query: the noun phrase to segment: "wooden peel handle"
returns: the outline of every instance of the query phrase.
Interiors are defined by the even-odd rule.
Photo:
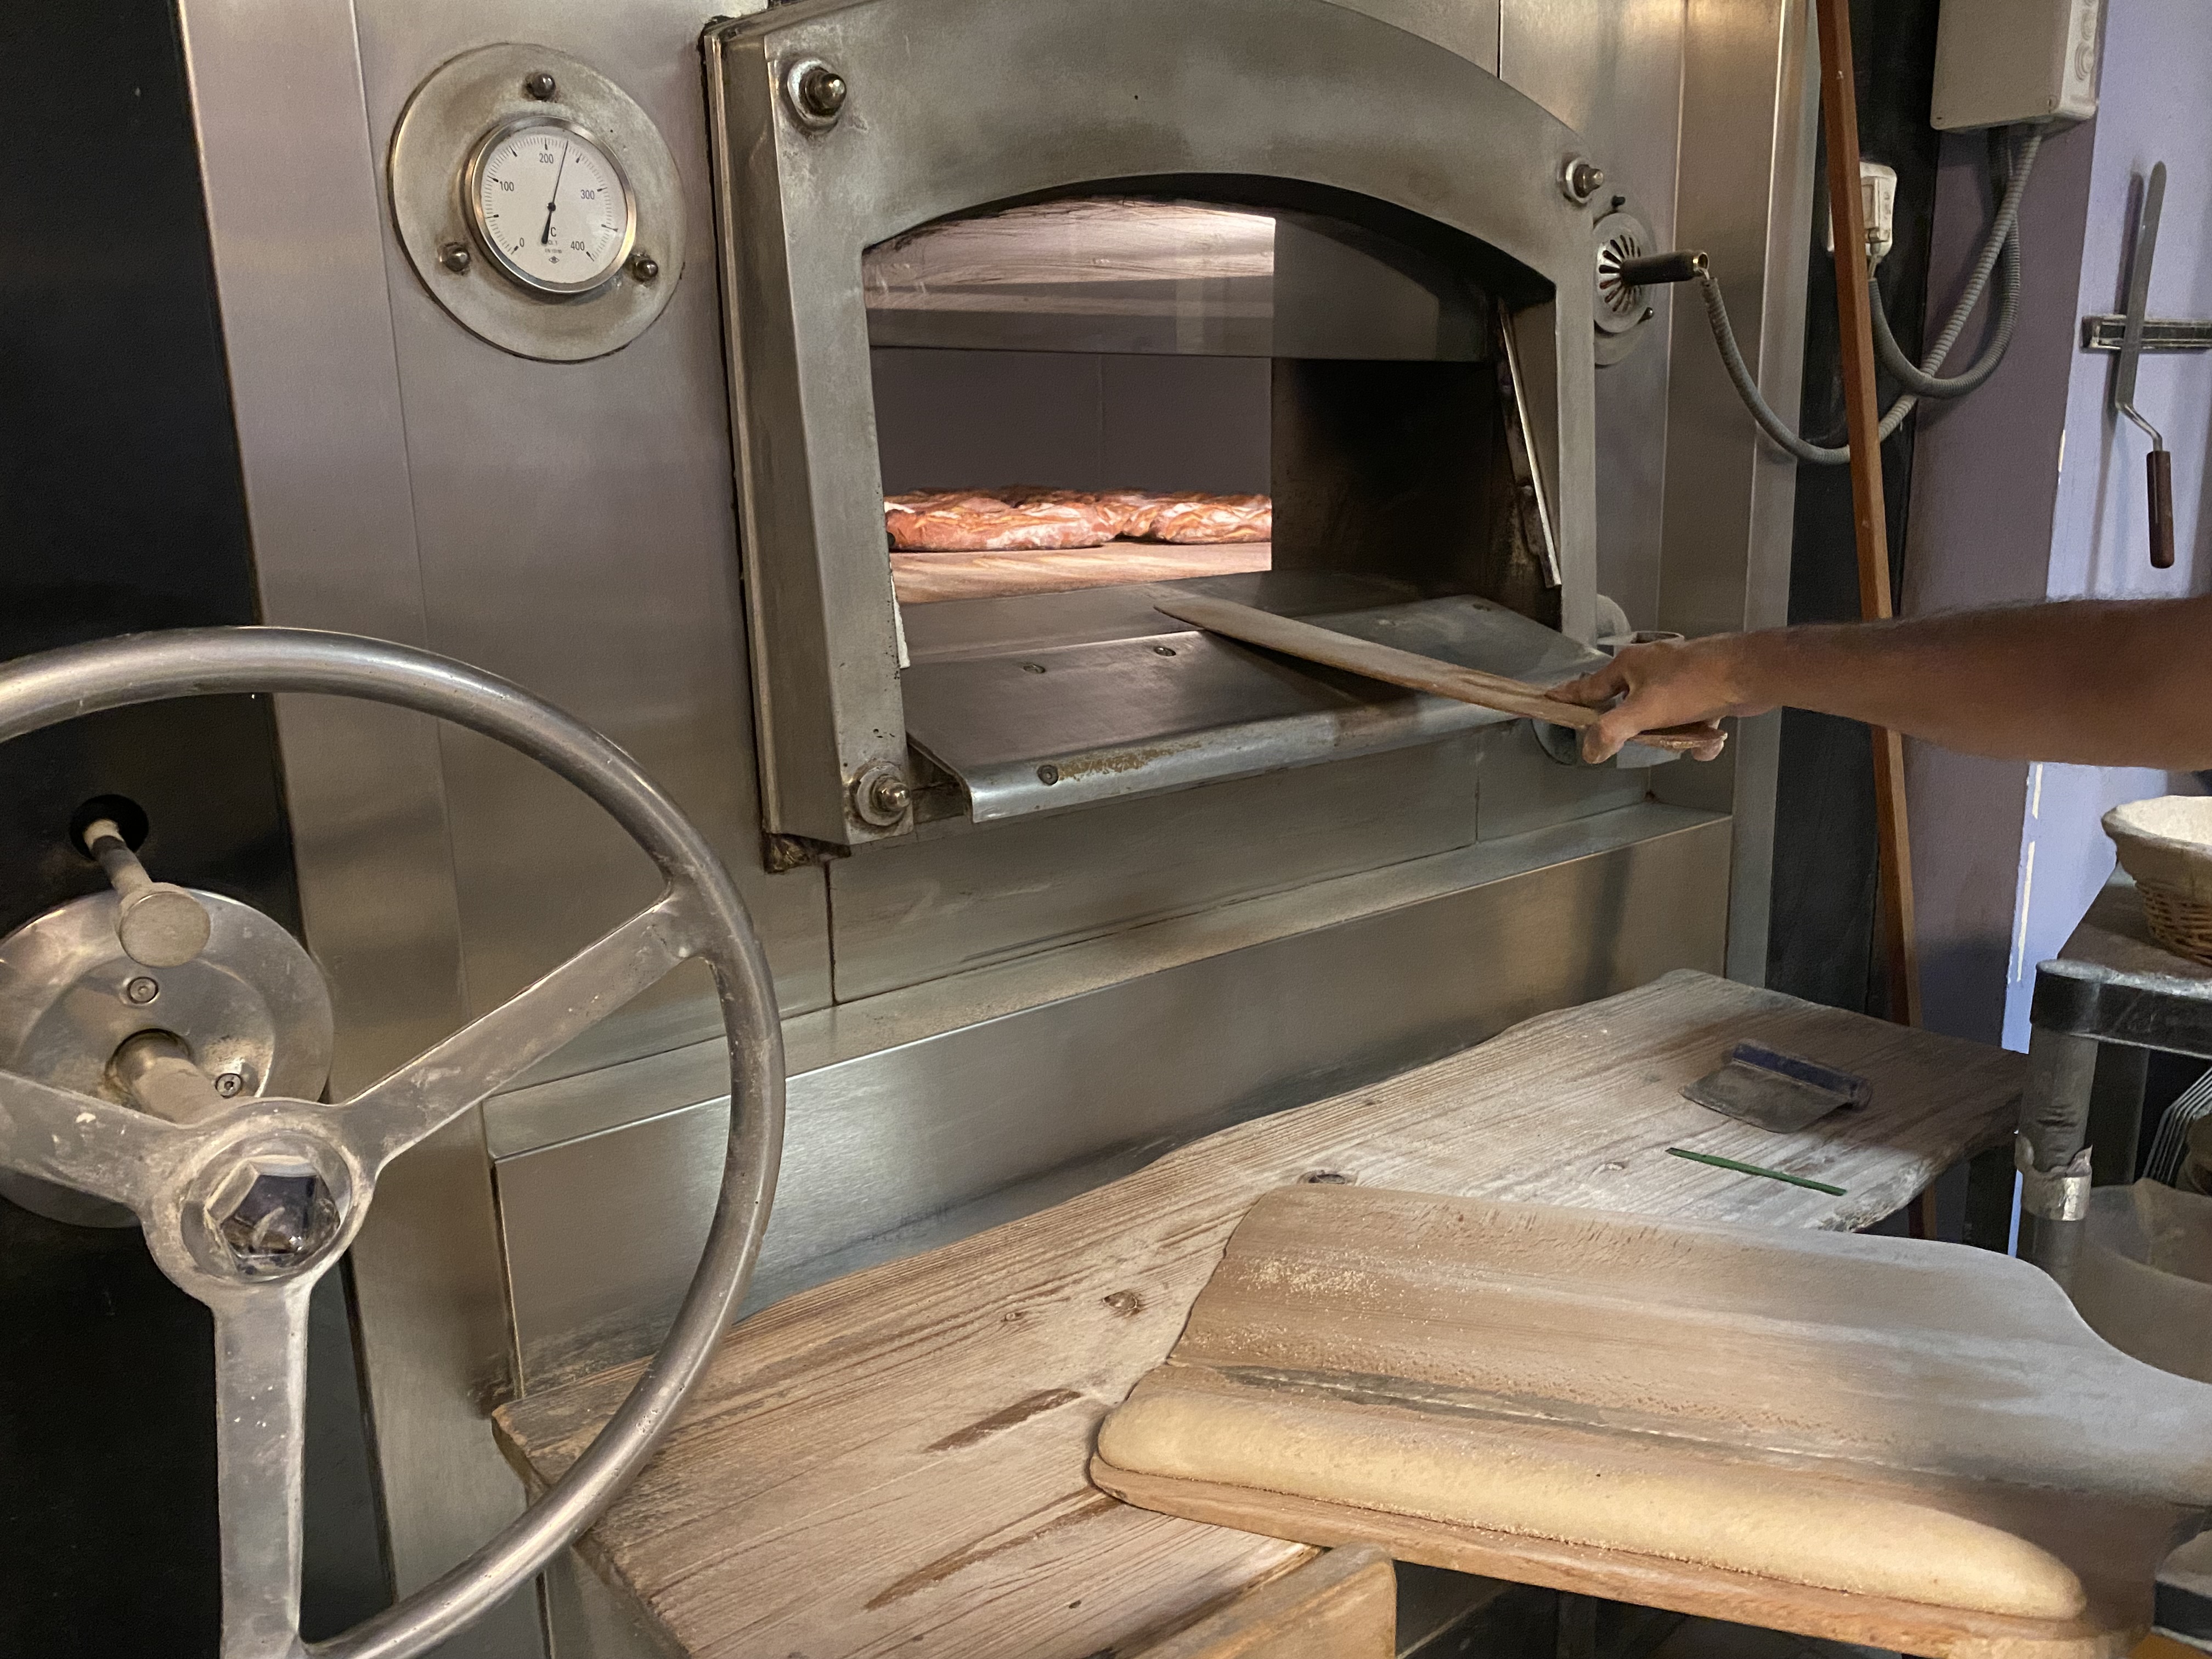
[[[1241,642],[1413,690],[1586,732],[1601,719],[1601,711],[1553,699],[1543,686],[1430,658],[1243,605],[1200,595],[1180,595],[1155,607],[1177,620]],[[1714,741],[1714,732],[1702,726],[1662,728],[1638,734],[1635,742],[1670,751],[1689,751]]]

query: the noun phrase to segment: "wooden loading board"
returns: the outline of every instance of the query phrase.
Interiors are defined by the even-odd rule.
[[[1093,1486],[1086,1473],[1098,1422],[1172,1346],[1237,1221],[1263,1192],[1317,1176],[1415,1192],[1487,1196],[1790,1228],[1857,1229],[1896,1211],[1946,1167],[2008,1138],[2026,1071],[2025,1058],[1683,970],[1607,1000],[1532,1019],[1484,1043],[1374,1085],[1218,1133],[1097,1191],[965,1240],[817,1287],[753,1316],[728,1336],[665,1447],[582,1545],[599,1571],[644,1603],[679,1650],[706,1659],[844,1659],[905,1653],[977,1659],[1073,1659],[1133,1655],[1314,1552],[1306,1547],[1130,1507]],[[1790,1134],[1773,1134],[1689,1103],[1678,1092],[1744,1037],[1867,1076],[1874,1100]],[[635,1379],[633,1365],[509,1404],[496,1417],[508,1455],[536,1486],[567,1468]],[[1789,1170],[1846,1189],[1838,1197],[1669,1157],[1675,1146]]]

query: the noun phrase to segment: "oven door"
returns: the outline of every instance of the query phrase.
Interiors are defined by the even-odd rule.
[[[1152,611],[1146,579],[1170,579],[1497,672],[1556,679],[1589,666],[1594,622],[1593,225],[1613,204],[1576,190],[1577,134],[1478,64],[1432,41],[1328,0],[866,0],[783,7],[709,29],[707,41],[741,527],[766,828],[775,836],[840,848],[911,835],[933,818],[982,823],[1425,744],[1474,758],[1465,734],[1493,716],[1304,669],[1194,634]],[[1188,468],[1218,450],[1219,484],[1273,495],[1270,547],[1127,550],[1121,584],[966,588],[944,564],[895,572],[884,535],[884,487],[1073,484],[1077,477],[903,477],[954,433],[1048,425],[1093,360],[1154,414],[1134,449]],[[1033,366],[1037,409],[983,409],[961,388],[1014,385]],[[1097,476],[1091,484],[1152,487],[1155,477]]]

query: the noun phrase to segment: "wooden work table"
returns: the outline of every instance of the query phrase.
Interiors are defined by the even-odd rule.
[[[1212,1135],[1112,1184],[991,1231],[819,1286],[753,1316],[728,1336],[664,1449],[584,1542],[595,1566],[646,1604],[684,1651],[708,1659],[836,1659],[905,1652],[1006,1659],[1127,1656],[1310,1551],[1304,1547],[1129,1508],[1092,1486],[1085,1470],[1098,1421],[1172,1346],[1231,1231],[1257,1195],[1289,1182],[1337,1177],[1369,1185],[1793,1227],[1853,1229],[1890,1215],[1947,1167],[2009,1136],[2025,1058],[1682,970],[1624,995],[1530,1020],[1477,1047],[1373,1085]],[[1782,1136],[1712,1113],[1678,1094],[1742,1036],[1867,1075],[1873,1103]],[[635,1379],[629,1366],[505,1406],[495,1419],[508,1455],[538,1487],[571,1462]],[[1668,1156],[1674,1145],[1786,1170],[1846,1188],[1841,1198]]]

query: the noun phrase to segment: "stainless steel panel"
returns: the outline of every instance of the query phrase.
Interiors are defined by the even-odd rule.
[[[1678,965],[1714,969],[1722,957],[1728,833],[1725,823],[1648,805],[1459,854],[1403,869],[1392,882],[1352,878],[1366,908],[1331,920],[1326,884],[1274,908],[1273,936],[1247,943],[1226,916],[1170,924],[1166,931],[1213,937],[1207,954],[990,1020],[794,1073],[785,1172],[762,1267],[763,1296],[781,1294],[871,1255],[866,1242],[900,1232],[915,1247],[951,1230],[926,1219],[969,1203],[966,1224],[982,1225],[1120,1173],[1169,1143],[1231,1121],[1320,1097],[1465,1046],[1533,1013],[1626,989]],[[688,1103],[672,1055],[628,1103],[659,1097],[677,1106],[641,1123],[521,1150],[498,1164],[502,1219],[526,1370],[533,1386],[648,1347],[687,1277],[713,1195],[711,1145],[727,1107],[702,1071]],[[528,1091],[496,1104],[495,1114],[530,1118]],[[1021,1182],[1026,1194],[977,1203]]]
[[[1475,840],[1477,782],[1484,733],[1474,732],[1413,748],[1357,757],[1318,769],[1272,773],[1145,799],[1103,803],[1078,813],[1026,818],[988,826],[927,826],[919,837],[859,849],[830,869],[839,995],[842,1002],[1241,896],[1424,856]]]
[[[1494,74],[1498,72],[1502,0],[1345,0],[1350,9],[1376,18],[1440,45]]]
[[[376,150],[362,109],[351,5],[345,0],[306,0],[275,18],[252,0],[183,0],[180,10],[264,622],[356,630],[410,644],[428,636],[385,272]],[[361,702],[292,697],[279,700],[280,728],[304,909],[315,951],[334,983],[340,1017],[334,1084],[353,1088],[443,1033],[463,1007],[435,725]]]
[[[763,875],[750,738],[719,323],[711,264],[696,258],[659,321],[623,350],[583,364],[541,363],[511,356],[468,335],[429,298],[394,235],[381,246],[399,368],[431,646],[515,679],[606,732],[629,751],[710,836],[756,914],[788,1010],[819,1006],[829,995],[823,890],[818,872]],[[647,863],[603,815],[536,768],[469,733],[445,740],[452,849],[471,1011],[491,1007],[658,890]],[[510,0],[456,8],[430,0],[363,0],[357,9],[370,131],[388,136],[417,82],[445,59],[491,40],[544,41],[589,63],[643,106],[674,152],[692,246],[713,246],[694,9],[665,3],[606,9]],[[666,981],[563,1062],[577,1068],[696,1038],[716,1029],[702,979]]]
[[[606,1583],[574,1547],[547,1566],[543,1579],[550,1659],[686,1659],[666,1632],[633,1596]]]
[[[1726,289],[1738,333],[1762,392],[1778,410],[1795,411],[1799,398],[1817,104],[1808,9],[1786,0],[1691,0],[1685,41],[1683,106],[1696,115],[1683,131],[1677,215],[1677,242],[1707,251]],[[1791,459],[1759,439],[1727,380],[1695,297],[1676,293],[1675,345],[1669,390],[1663,570],[1657,626],[1691,634],[1779,625],[1786,620],[1796,470]],[[1660,799],[1730,811],[1737,822],[1728,973],[1748,982],[1762,981],[1766,963],[1779,716],[1742,720],[1728,754],[1716,763],[1668,767],[1653,781]]]
[[[352,8],[343,0],[307,0],[274,10],[248,0],[181,0],[179,14],[199,140],[210,232],[264,622],[355,630],[413,644],[428,641],[383,257],[378,155],[364,112]],[[353,1253],[353,1281],[394,1577],[404,1592],[455,1563],[518,1511],[521,1488],[491,1443],[480,1401],[508,1376],[507,1326],[480,1121],[471,1114],[392,1168]],[[307,939],[331,979],[338,1026],[332,1086],[354,1089],[441,1036],[464,1016],[458,928],[436,728],[397,711],[318,697],[279,700],[278,730]],[[535,1651],[540,1638],[534,1600],[522,1596],[446,1650],[509,1656]]]
[[[1592,559],[1589,378],[1591,301],[1587,216],[1558,188],[1558,166],[1579,140],[1472,64],[1404,32],[1310,0],[1222,0],[1202,8],[1152,0],[1103,13],[1073,3],[1007,10],[986,0],[882,0],[829,10],[780,12],[710,33],[718,162],[729,206],[724,263],[753,633],[777,645],[755,659],[770,826],[825,841],[862,841],[872,832],[848,823],[844,790],[866,764],[899,760],[903,741],[887,560],[884,559],[859,267],[863,250],[915,225],[988,202],[1104,179],[1230,173],[1347,193],[1463,230],[1554,283],[1553,302],[1529,307],[1531,404],[1552,403],[1567,630],[1587,635]],[[824,131],[790,118],[779,83],[783,64],[816,56],[835,63],[853,90],[843,119]],[[1481,133],[1487,166],[1442,165],[1435,136],[1446,129]],[[995,88],[988,100],[944,96],[943,88],[982,82]],[[1437,113],[1411,124],[1399,112],[1416,104]]]
[[[1487,736],[1478,822],[1480,838],[1486,841],[1529,834],[1547,826],[1615,810],[1644,800],[1650,791],[1653,769],[1645,764],[1617,763],[1598,767],[1564,763],[1543,749],[1530,722],[1520,721]]]
[[[1241,900],[786,1019],[783,1027],[789,1074],[813,1072],[1241,949],[1447,896],[1462,888],[1718,820],[1709,815],[1649,803],[1618,811],[1595,822],[1558,826],[1502,844],[1470,848]],[[709,1099],[725,1086],[726,1058],[717,1044],[698,1044],[625,1065],[613,1078],[621,1086],[604,1087],[608,1079],[579,1077],[511,1089],[487,1105],[487,1142],[495,1162]]]
[[[1683,133],[1676,240],[1708,252],[1761,390],[1776,408],[1792,412],[1798,405],[1817,93],[1802,7],[1780,0],[1693,0],[1684,64],[1683,103],[1698,115]],[[1667,568],[1660,625],[1692,634],[1777,623],[1787,617],[1789,517],[1794,502],[1795,462],[1754,436],[1749,416],[1734,397],[1696,299],[1673,290],[1680,309],[1668,408]],[[1750,87],[1772,89],[1767,97],[1745,97]]]
[[[1502,76],[1583,136],[1608,177],[1600,204],[1622,195],[1663,247],[1673,247],[1686,14],[1682,0],[1506,0],[1502,8]],[[1622,605],[1637,627],[1657,626],[1671,311],[1663,306],[1626,358],[1597,372],[1595,440],[1598,590]]]
[[[1587,137],[1617,190],[1664,245],[1706,249],[1722,276],[1761,387],[1780,409],[1797,401],[1816,104],[1804,7],[1768,0],[1505,0],[1500,72]],[[1655,337],[1597,375],[1599,587],[1624,605],[1634,623],[1694,634],[1785,621],[1795,471],[1789,459],[1759,441],[1727,383],[1695,296],[1676,293],[1644,331]],[[1672,766],[1653,781],[1661,798],[1731,812],[1739,836],[1729,972],[1755,982],[1764,975],[1777,732],[1773,717],[1744,721],[1727,757],[1710,767]]]

